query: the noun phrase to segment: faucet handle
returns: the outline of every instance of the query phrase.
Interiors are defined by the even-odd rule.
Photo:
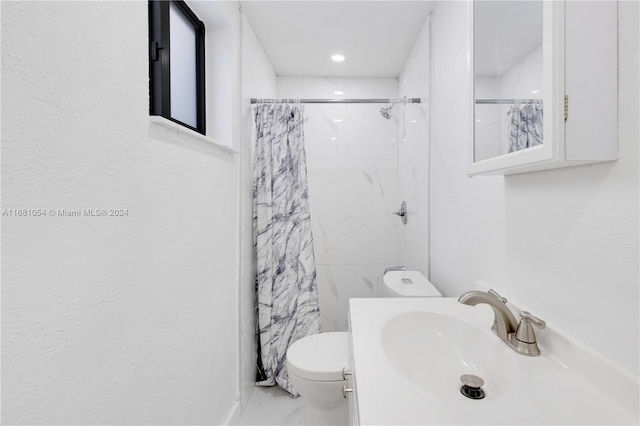
[[[509,300],[503,297],[494,290],[489,288],[488,293],[494,296],[501,301],[501,302],[506,304],[508,301]]]
[[[516,332],[516,339],[522,342],[527,343],[535,343],[536,339],[534,331],[531,324],[535,325],[538,329],[544,329],[546,326],[546,322],[543,320],[533,315],[526,311],[522,311],[520,314],[521,320]]]
[[[517,352],[529,356],[536,356],[540,355],[540,350],[537,344],[536,337],[533,329],[532,324],[541,329],[546,328],[546,322],[526,311],[520,312],[521,320],[515,333],[515,339],[512,333],[507,343],[513,349]]]
[[[527,311],[523,311],[521,312],[520,313],[520,317],[524,320],[529,321],[533,324],[538,328],[543,330],[546,326],[546,322],[543,320],[533,315]]]

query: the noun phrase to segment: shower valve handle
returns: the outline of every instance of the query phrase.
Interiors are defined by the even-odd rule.
[[[402,201],[401,206],[399,210],[393,212],[393,214],[394,214],[400,217],[404,225],[405,224],[406,226],[407,220],[407,206],[405,201]]]

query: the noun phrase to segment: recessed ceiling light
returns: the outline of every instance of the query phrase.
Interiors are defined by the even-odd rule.
[[[345,92],[338,90],[336,90],[332,92],[336,95],[343,95],[344,93]]]
[[[338,118],[334,118],[333,121],[336,122],[343,122],[343,119]]]
[[[330,58],[334,61],[337,62],[341,62],[345,60],[345,56],[340,54],[335,54]]]
[[[532,94],[536,94],[540,92],[540,90],[532,90],[531,92]]]

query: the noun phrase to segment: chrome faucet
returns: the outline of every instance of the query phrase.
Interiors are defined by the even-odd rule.
[[[479,291],[470,291],[461,295],[458,301],[464,304],[474,306],[480,303],[488,304],[493,310],[495,315],[492,330],[507,344],[509,335],[516,332],[518,324],[513,314],[506,305],[507,299],[503,298],[491,288],[487,293]]]
[[[546,323],[542,320],[525,311],[520,313],[521,319],[520,323],[518,324],[513,314],[506,304],[507,300],[491,289],[487,293],[479,291],[470,291],[463,294],[458,299],[459,302],[467,305],[474,306],[481,303],[490,305],[494,312],[494,321],[492,327],[492,331],[511,348],[520,354],[531,356],[538,356],[540,353],[533,329],[532,324],[541,329],[546,328]]]

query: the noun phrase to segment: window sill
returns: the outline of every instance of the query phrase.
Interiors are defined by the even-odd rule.
[[[151,125],[156,125],[171,130],[175,131],[180,135],[185,135],[214,146],[219,149],[227,153],[238,154],[238,151],[233,148],[219,142],[213,139],[178,124],[159,116],[149,116]]]

